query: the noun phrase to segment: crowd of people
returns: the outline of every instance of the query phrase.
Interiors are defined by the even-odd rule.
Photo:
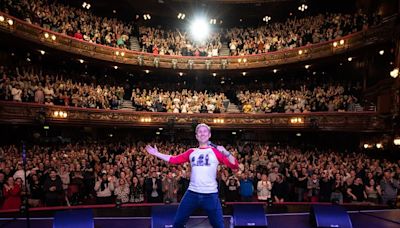
[[[178,202],[187,188],[190,180],[190,164],[172,166],[145,153],[146,143],[139,141],[131,144],[117,143],[105,144],[87,141],[78,143],[49,146],[32,145],[26,147],[26,180],[21,157],[22,150],[21,145],[5,145],[0,147],[0,189],[0,201],[3,209],[18,209],[21,204],[21,197],[27,196],[29,204],[34,207],[40,206],[73,205],[91,202],[102,204],[113,203]],[[346,202],[394,205],[399,192],[400,160],[394,161],[373,158],[361,153],[330,150],[302,149],[294,147],[261,143],[247,143],[239,145],[227,145],[226,147],[239,160],[239,169],[232,172],[223,165],[218,169],[218,178],[220,197],[226,201],[247,201],[302,202]],[[172,155],[183,153],[189,146],[182,143],[157,142],[156,144],[160,151],[164,151]]]
[[[158,84],[162,87],[142,87],[131,82],[128,87],[134,89],[126,91],[127,82],[122,79],[118,82],[111,77],[107,80],[101,80],[106,78],[80,72],[68,71],[62,72],[44,68],[40,65],[22,63],[21,64],[0,66],[0,100],[20,102],[28,102],[49,105],[57,105],[73,107],[104,109],[120,109],[125,101],[131,100],[132,104],[131,108],[136,111],[162,112],[177,113],[226,113],[230,104],[235,104],[241,113],[292,113],[350,111],[363,111],[366,104],[361,101],[362,90],[359,84],[354,85],[331,81],[304,82],[295,80],[291,83],[290,79],[282,83],[267,82],[244,85],[240,84],[227,87],[214,85],[211,90],[200,90],[190,89],[189,85],[182,86],[178,89],[170,89],[176,86],[172,83]]]
[[[229,103],[229,99],[222,93],[213,93],[206,91],[200,92],[184,89],[181,91],[166,91],[156,88],[152,90],[142,89],[144,90],[137,89],[132,92],[132,98],[133,106],[139,111],[143,110],[157,112],[184,113],[192,114],[195,113],[217,113],[226,112],[226,109]]]
[[[10,69],[0,65],[0,74],[2,77],[0,80],[0,100],[4,100],[20,102],[28,102],[49,105],[56,105],[87,108],[108,109],[118,109],[124,95],[124,89],[122,86],[96,85],[92,83],[75,82],[69,78],[65,78],[64,75],[47,74],[40,70],[30,67]]]
[[[221,39],[221,33],[214,32],[208,36],[206,40],[202,41],[197,41],[186,31],[182,31],[178,29],[172,30],[166,30],[149,27],[139,27],[139,34],[140,32],[139,43],[143,52],[152,53],[156,55],[168,55],[191,56],[205,56],[209,57],[218,56],[220,50],[222,46]]]
[[[379,17],[375,15],[370,16],[360,13],[350,14],[328,13],[302,18],[290,18],[283,22],[270,23],[260,27],[232,28],[221,28],[214,31],[203,41],[198,41],[185,29],[167,29],[142,26],[138,28],[133,22],[123,22],[115,18],[99,17],[87,10],[64,5],[50,0],[24,0],[18,1],[6,0],[0,6],[0,10],[22,19],[30,23],[38,25],[44,28],[93,43],[122,48],[130,48],[130,38],[136,35],[141,47],[141,51],[161,55],[206,56],[210,57],[220,55],[221,45],[227,45],[231,55],[245,55],[258,54],[293,48],[332,40],[362,30],[379,23]]]
[[[361,111],[363,110],[356,96],[353,95],[356,91],[345,91],[345,88],[341,85],[330,85],[326,84],[313,88],[307,88],[304,84],[300,90],[293,90],[285,89],[260,91],[254,92],[247,91],[243,92],[243,91],[238,92],[237,97],[240,102],[240,107],[244,113],[303,113],[321,111],[326,111],[330,112],[337,111]]]
[[[285,23],[271,23],[261,27],[255,28],[250,27],[242,28],[234,28],[226,30],[227,39],[230,40],[229,44],[230,54],[235,56],[238,55],[246,55],[266,53],[281,50],[294,48],[323,42],[335,39],[366,29],[370,26],[375,25],[379,23],[379,19],[376,15],[369,17],[365,14],[357,13],[353,15],[347,14],[326,13],[315,16],[311,16],[303,18],[288,18]]]
[[[132,35],[134,27],[133,23],[123,22],[114,18],[101,17],[97,16],[85,9],[72,7],[70,6],[61,4],[51,0],[25,0],[17,1],[7,0],[2,2],[0,6],[1,11],[26,21],[32,24],[38,25],[46,29],[93,43],[122,48],[126,49],[130,46],[129,39]]]

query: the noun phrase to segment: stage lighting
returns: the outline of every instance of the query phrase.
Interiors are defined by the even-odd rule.
[[[384,53],[384,50],[380,50],[379,53],[381,55],[385,54]]]
[[[394,145],[399,146],[400,144],[400,138],[395,138],[393,141]]]
[[[0,22],[4,22],[5,19],[4,16],[0,16]]]
[[[274,69],[273,72],[276,73],[277,73],[277,69]]]
[[[348,60],[350,63],[352,61],[352,57],[349,57]]]
[[[43,56],[45,53],[45,51],[44,50],[40,50],[40,52]]]
[[[399,74],[399,68],[397,68],[393,69],[390,73],[390,76],[393,78],[397,78]]]
[[[12,26],[14,22],[13,21],[12,19],[8,19],[7,21],[10,26]]]
[[[198,41],[202,41],[203,40],[208,36],[209,32],[209,27],[205,19],[201,19],[199,18],[194,20],[190,26],[191,33],[194,39]]]

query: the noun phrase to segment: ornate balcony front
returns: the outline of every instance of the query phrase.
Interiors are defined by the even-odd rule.
[[[382,132],[387,130],[384,120],[377,112],[327,112],[296,114],[231,114],[227,113],[223,114],[187,114],[142,112],[119,110],[103,110],[57,106],[51,106],[28,103],[21,103],[0,101],[0,123],[5,124],[52,124],[70,126],[108,126],[131,127],[144,127],[148,126],[157,127],[165,127],[172,124],[176,127],[184,128],[188,128],[197,123],[207,123],[215,128],[224,129],[235,129],[239,128],[244,129],[295,130],[337,131],[372,132]]]
[[[242,56],[199,57],[185,56],[154,55],[150,53],[145,53],[115,48],[91,43],[58,33],[50,31],[40,27],[12,17],[4,13],[0,12],[0,16],[5,18],[0,24],[0,31],[11,35],[59,50],[91,58],[108,61],[121,64],[127,64],[150,67],[187,70],[229,70],[271,67],[285,64],[318,59],[340,54],[374,44],[387,41],[392,39],[393,32],[394,20],[387,21],[378,26],[335,40],[288,50],[273,52],[265,54]]]

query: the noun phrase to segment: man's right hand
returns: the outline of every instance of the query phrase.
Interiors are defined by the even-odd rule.
[[[159,153],[157,147],[155,146],[153,147],[149,145],[148,144],[145,148],[148,153],[152,155],[155,155]]]

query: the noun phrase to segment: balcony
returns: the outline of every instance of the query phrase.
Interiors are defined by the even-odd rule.
[[[189,56],[175,56],[157,55],[120,49],[91,43],[44,29],[44,28],[34,25],[0,12],[0,16],[2,16],[6,19],[0,23],[0,32],[52,48],[74,54],[87,57],[116,63],[159,68],[189,70],[241,70],[253,68],[262,68],[318,59],[341,54],[361,48],[391,40],[393,33],[394,20],[390,19],[377,26],[364,31],[358,32],[339,39],[289,50],[278,51],[265,54],[242,56],[197,57]],[[10,19],[13,23],[8,23]]]
[[[223,129],[235,129],[239,128],[248,129],[290,130],[342,131],[355,132],[381,132],[387,129],[384,122],[384,118],[375,112],[323,112],[292,114],[275,113],[271,114],[194,114],[142,112],[119,110],[103,110],[57,106],[49,106],[30,103],[23,103],[0,101],[0,124],[49,124],[69,126],[108,126],[131,127],[165,127],[172,124],[176,127],[185,128],[190,128],[193,124],[202,123],[208,124],[214,128]]]

